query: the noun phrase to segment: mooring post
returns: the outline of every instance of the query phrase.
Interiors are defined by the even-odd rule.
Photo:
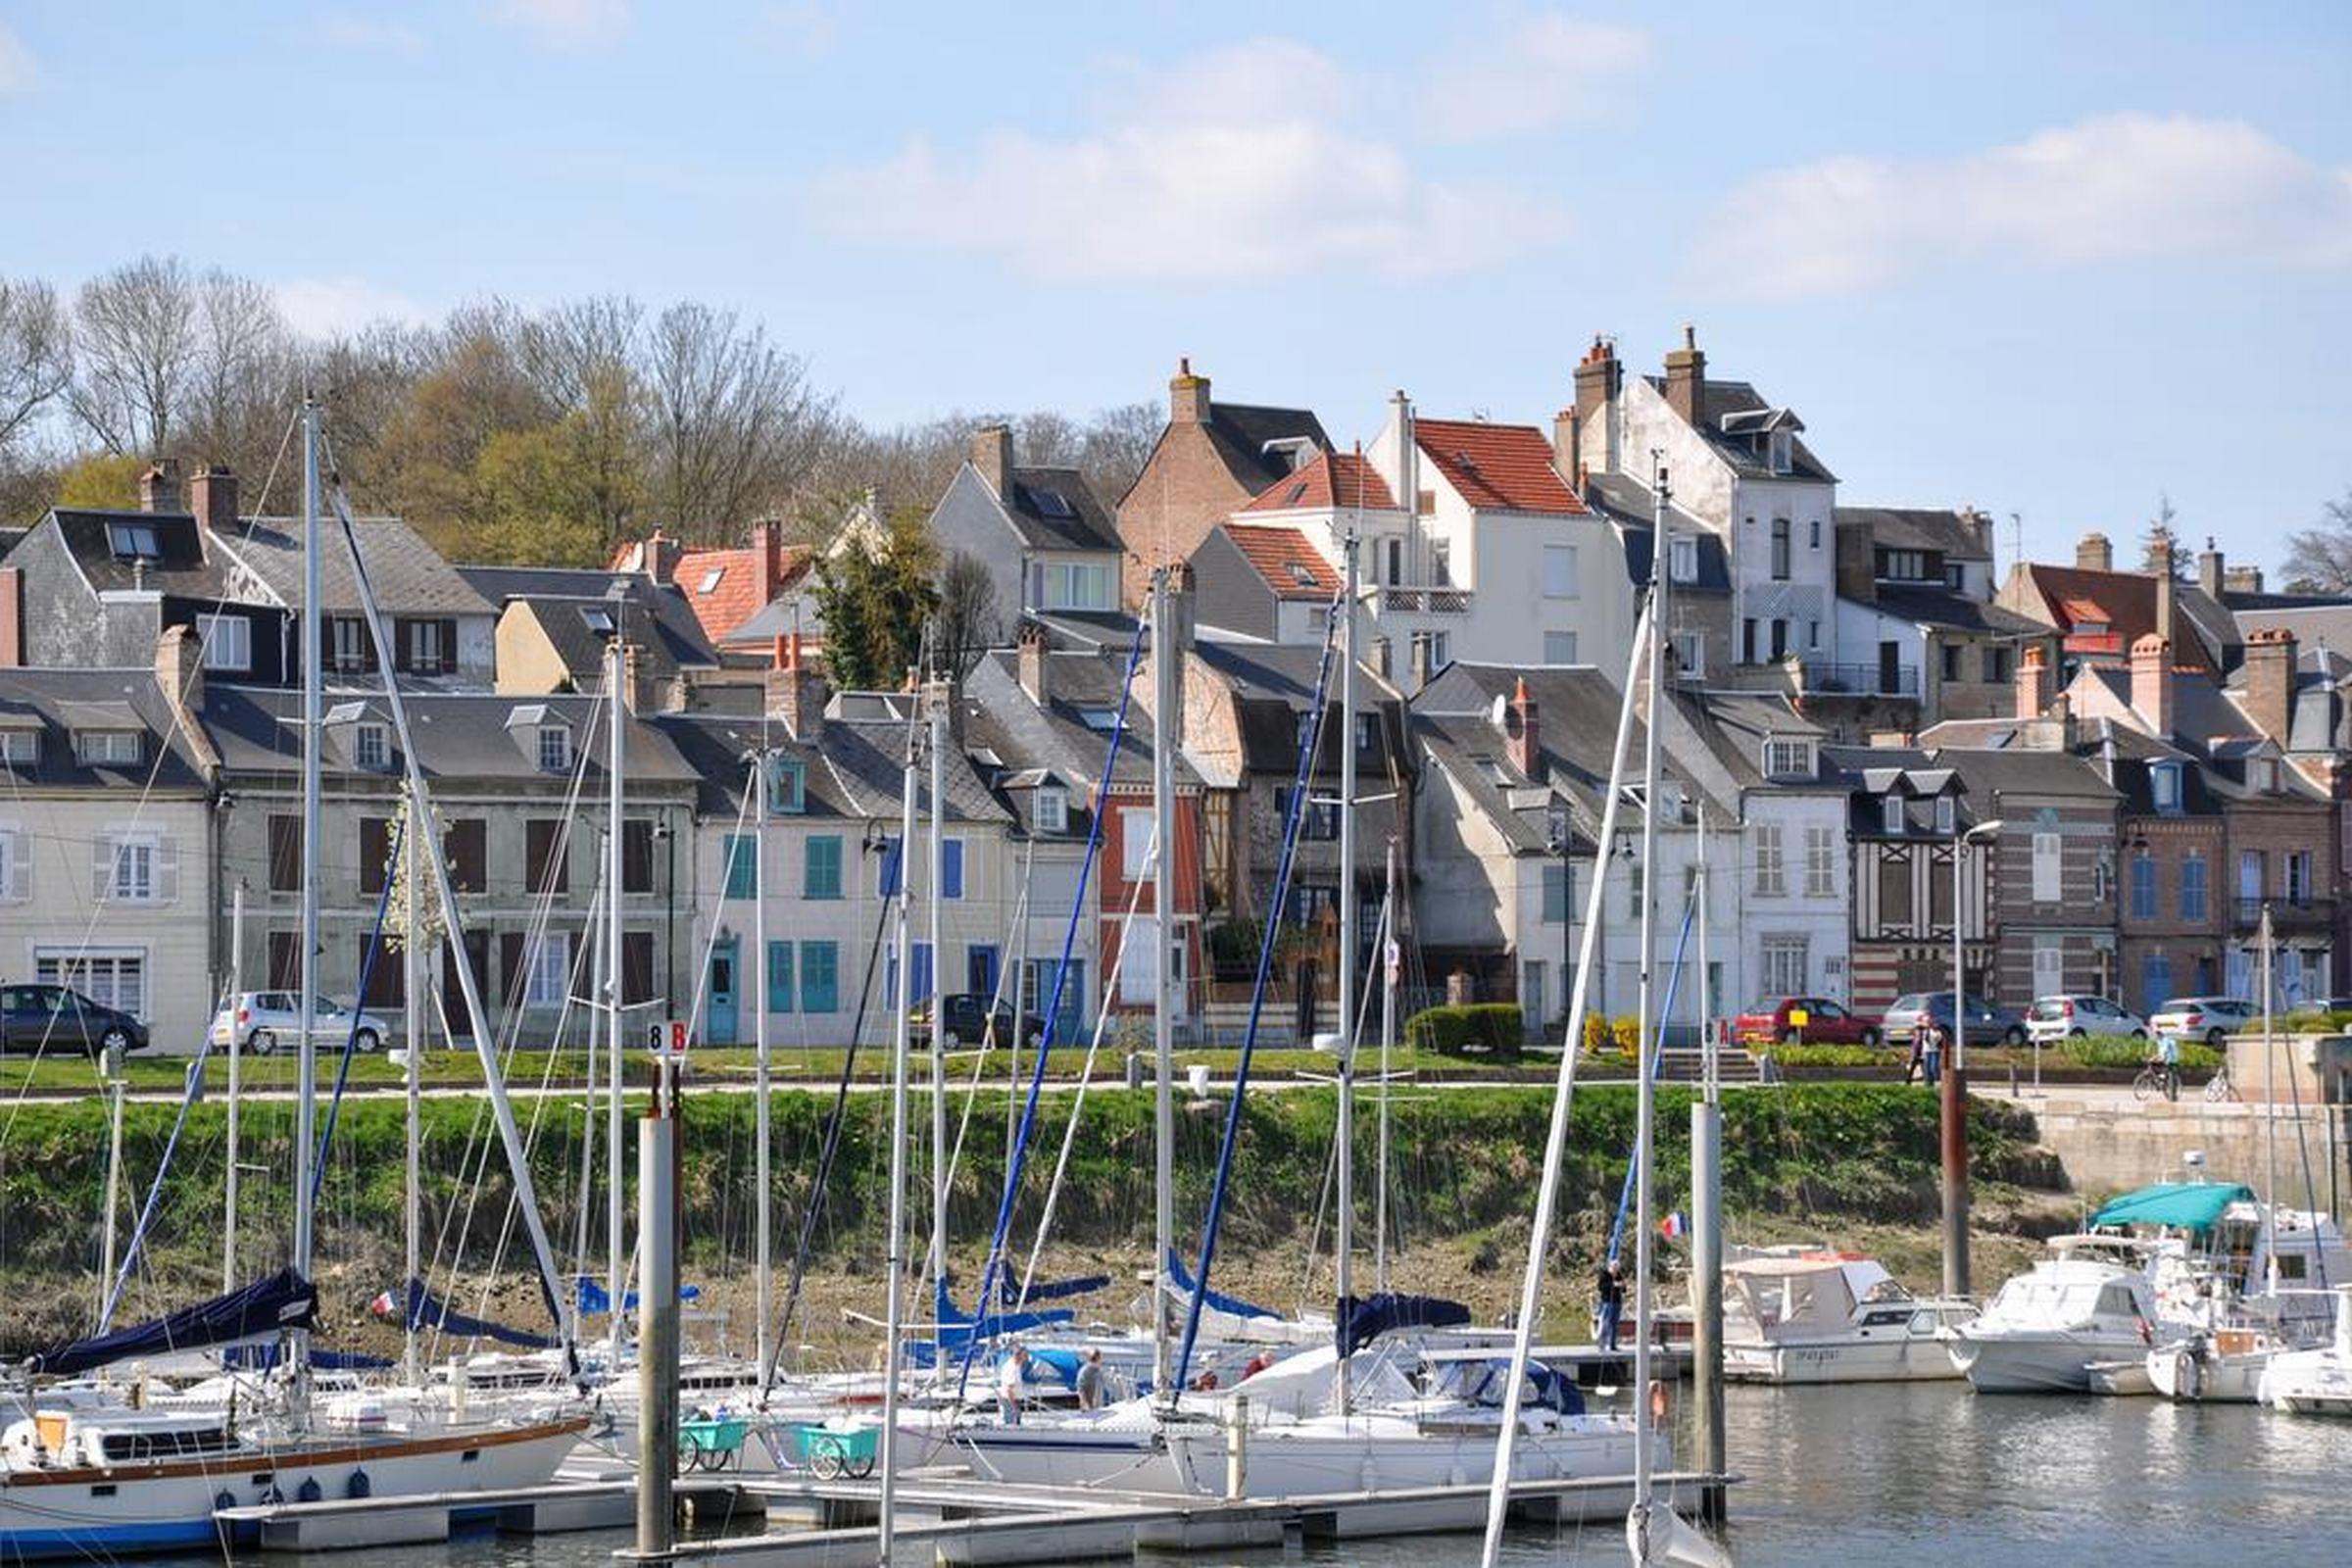
[[[1250,1399],[1246,1395],[1237,1395],[1230,1403],[1228,1410],[1225,1494],[1228,1499],[1238,1499],[1246,1494],[1248,1435]]]
[[[1691,1169],[1693,1219],[1692,1280],[1693,1313],[1692,1372],[1698,1431],[1698,1470],[1713,1479],[1726,1471],[1722,1322],[1721,1105],[1714,1098],[1702,1098],[1691,1104]],[[1725,1489],[1719,1480],[1709,1479],[1701,1487],[1700,1517],[1708,1523],[1720,1523],[1725,1515]]]
[[[639,1231],[642,1265],[639,1325],[640,1397],[636,1551],[642,1556],[660,1556],[673,1550],[675,1522],[673,1494],[678,1451],[678,1378],[680,1342],[678,1317],[676,1058],[666,1053],[657,1055],[658,1080],[648,1110],[639,1127]],[[617,1314],[624,1304],[616,1298],[611,1305]]]

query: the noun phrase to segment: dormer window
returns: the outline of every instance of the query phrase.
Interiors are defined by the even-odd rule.
[[[2268,795],[2278,793],[2278,785],[2276,760],[2255,757],[2247,761],[2247,786],[2255,793]]]
[[[336,673],[351,674],[371,672],[373,666],[372,650],[366,620],[357,616],[332,616],[327,621],[327,666]]]
[[[0,732],[0,763],[13,767],[30,767],[39,763],[41,732],[35,728],[11,728]]]
[[[354,765],[362,770],[382,772],[390,768],[389,739],[386,726],[380,723],[364,723],[355,728],[353,743]]]
[[[109,522],[107,529],[110,551],[119,561],[159,562],[163,556],[158,528],[152,523],[131,521]]]
[[[82,766],[135,766],[140,762],[142,755],[141,733],[134,730],[80,730],[74,736],[77,759]]]
[[[1764,759],[1764,772],[1771,778],[1811,778],[1816,772],[1814,746],[1810,740],[1774,739],[1767,740]]]
[[[1767,439],[1767,461],[1770,471],[1777,475],[1789,473],[1792,468],[1792,435],[1785,430],[1774,430],[1769,433]]]
[[[569,772],[571,760],[569,727],[559,723],[542,724],[537,731],[537,765],[541,771],[561,774]]]
[[[1033,809],[1036,830],[1040,833],[1060,835],[1068,831],[1068,791],[1061,784],[1043,784],[1035,792]]]
[[[771,812],[786,814],[803,814],[806,809],[806,763],[799,758],[776,757],[769,760],[768,773],[769,793],[768,808]]]
[[[2167,813],[2178,812],[2181,808],[2181,780],[2180,763],[2172,761],[2160,761],[2152,766],[2150,776],[2152,801],[2158,811]]]
[[[1698,541],[1690,535],[1677,535],[1669,538],[1669,572],[1671,580],[1676,583],[1693,583],[1698,575]]]
[[[1882,799],[1882,829],[1887,836],[1901,836],[1907,832],[1906,801],[1899,794],[1889,793]]]
[[[1947,794],[1937,796],[1935,805],[1935,825],[1938,835],[1948,837],[1953,835],[1956,829],[1956,805],[1953,797]]]

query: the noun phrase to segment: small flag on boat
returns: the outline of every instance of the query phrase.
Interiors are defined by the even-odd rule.
[[[371,1315],[379,1319],[388,1320],[396,1316],[398,1311],[398,1305],[393,1293],[387,1290],[380,1293],[369,1301],[368,1309]]]
[[[1669,1240],[1681,1239],[1690,1233],[1690,1223],[1687,1216],[1679,1211],[1671,1211],[1659,1221],[1658,1228],[1661,1236]]]

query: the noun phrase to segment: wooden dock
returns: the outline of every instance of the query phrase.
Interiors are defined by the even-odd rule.
[[[460,1529],[488,1527],[505,1533],[543,1534],[622,1529],[634,1523],[636,1491],[634,1479],[609,1479],[499,1491],[466,1492],[238,1506],[218,1510],[214,1517],[225,1526],[253,1532],[262,1550],[304,1552],[360,1549],[446,1541]],[[681,1479],[675,1488],[680,1514],[690,1525],[706,1527],[762,1509],[763,1501],[749,1496],[735,1479]]]

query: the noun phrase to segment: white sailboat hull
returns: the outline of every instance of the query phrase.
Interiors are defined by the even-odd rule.
[[[1953,1379],[1962,1375],[1943,1342],[1930,1335],[1886,1340],[1835,1340],[1758,1344],[1727,1344],[1724,1350],[1726,1376],[1732,1380],[1789,1385]]]
[[[2261,1379],[2275,1352],[2267,1349],[2229,1354],[2207,1351],[2201,1354],[2191,1343],[2158,1347],[2147,1353],[2147,1371],[2154,1393],[2178,1402],[2255,1402]]]
[[[586,1422],[574,1419],[536,1426],[438,1434],[421,1439],[318,1440],[204,1457],[98,1468],[16,1469],[0,1472],[0,1562],[60,1558],[98,1558],[127,1552],[220,1549],[225,1544],[216,1509],[302,1500],[499,1491],[547,1483],[577,1442]]]

